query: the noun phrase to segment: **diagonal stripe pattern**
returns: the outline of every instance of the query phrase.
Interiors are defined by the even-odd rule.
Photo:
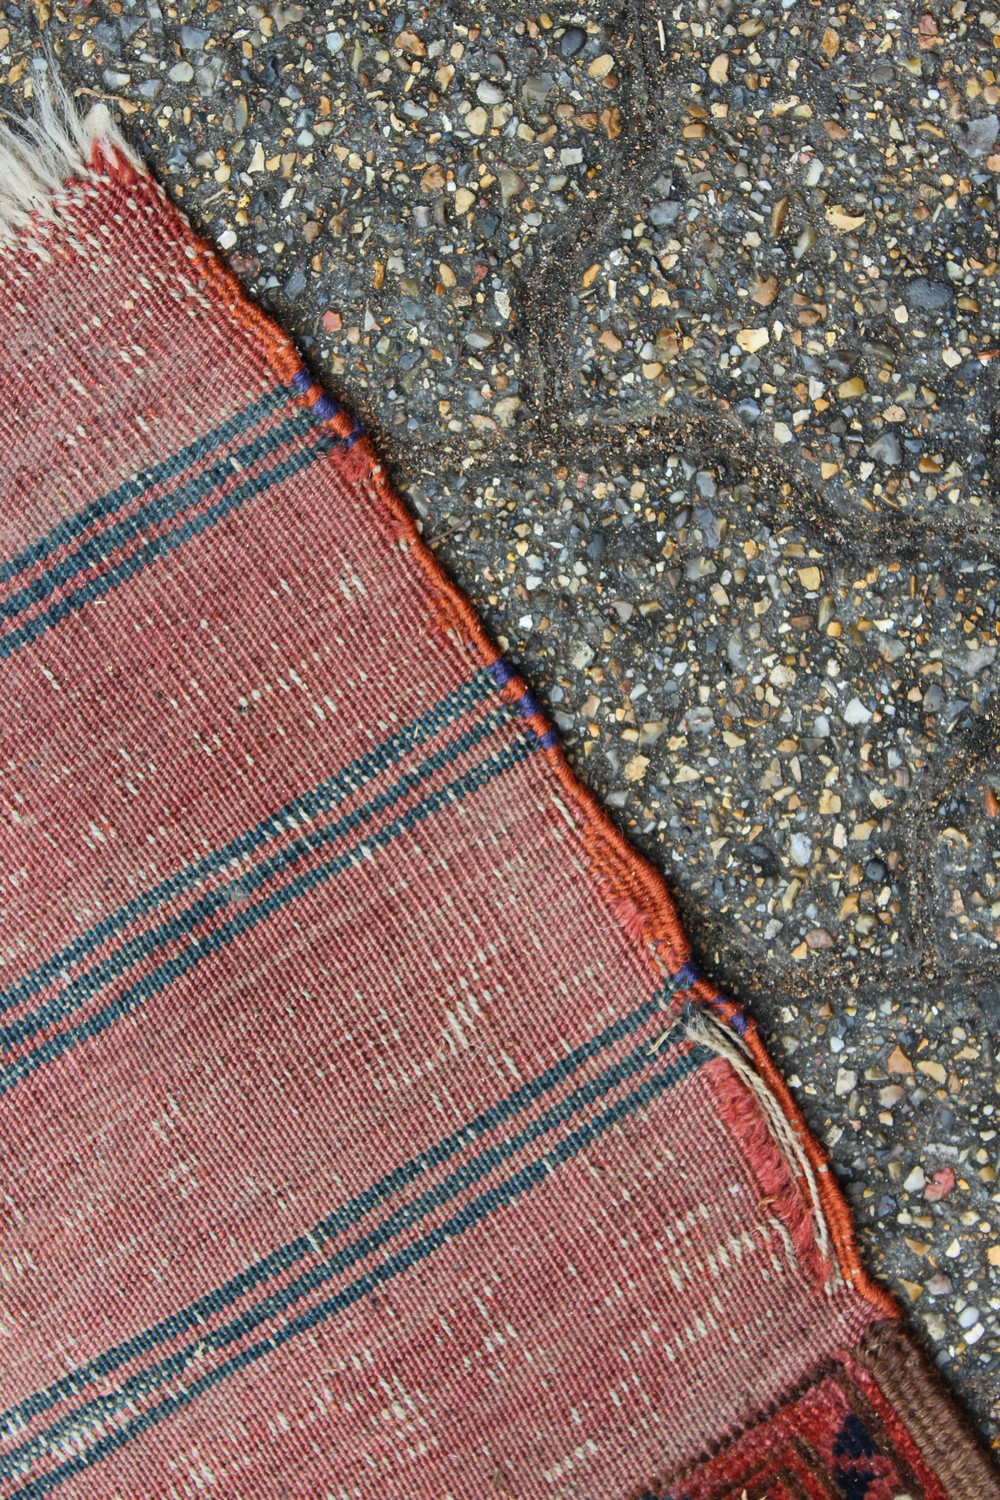
[[[85,1452],[13,1492],[16,1496],[43,1495],[65,1476],[94,1463],[152,1423],[164,1420],[177,1396],[149,1405],[148,1398],[197,1371],[181,1398],[193,1401],[204,1387],[206,1359],[225,1350],[226,1357],[213,1365],[209,1385],[218,1383],[310,1327],[344,1309],[412,1262],[435,1252],[453,1232],[463,1232],[531,1188],[631,1112],[645,1107],[696,1069],[710,1054],[687,1042],[653,1050],[648,1033],[640,1043],[623,1049],[660,1014],[669,994],[662,993],[602,1031],[499,1102],[320,1221],[304,1235],[275,1251],[238,1279],[215,1289],[162,1323],[104,1354],[0,1417],[0,1430],[21,1434],[34,1418],[126,1368],[113,1393],[90,1399],[0,1457],[0,1478],[23,1478],[40,1461],[57,1455],[67,1439],[89,1439]],[[402,1237],[408,1246],[347,1281],[337,1294],[317,1300],[311,1295],[372,1260],[378,1252]],[[349,1229],[391,1208],[368,1233],[329,1253]],[[414,1198],[405,1198],[405,1187],[436,1174],[438,1179]],[[428,1231],[437,1211],[458,1202],[465,1206]],[[157,1359],[149,1360],[188,1331],[199,1335]],[[247,1306],[249,1294],[278,1280],[280,1287]],[[220,1312],[242,1303],[240,1317],[222,1322]],[[595,1063],[612,1056],[614,1060],[568,1088]],[[296,1264],[307,1267],[290,1281],[282,1276]],[[512,1175],[501,1175],[508,1162],[523,1162]],[[442,1176],[437,1169],[456,1160],[459,1164]],[[490,1191],[467,1196],[488,1181]],[[251,1338],[271,1327],[267,1338]]]
[[[787,1481],[805,1496],[866,1483],[924,1500],[987,1500],[983,1466],[931,1447],[922,1387],[884,1332],[893,1305],[860,1271],[844,1204],[752,1024],[697,972],[667,890],[574,777],[541,706],[425,546],[368,439],[106,129],[52,140],[42,176],[67,163],[52,209],[0,250],[0,449],[0,754],[0,1500],[319,1497],[325,1500],[623,1500],[640,1493],[710,1499]],[[31,154],[0,129],[0,177],[32,182]],[[480,468],[470,462],[464,493],[474,516]]]

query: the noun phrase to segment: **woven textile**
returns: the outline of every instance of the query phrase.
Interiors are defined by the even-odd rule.
[[[358,423],[328,396],[98,115],[79,127],[46,113],[32,138],[0,141],[0,342],[0,793],[0,1500],[287,1496],[337,1500],[627,1500],[631,1497],[982,1500],[1000,1495],[995,1475],[900,1329],[895,1303],[862,1272],[840,1194],[749,1020],[696,972],[666,890],[573,777],[536,702],[432,559]]]

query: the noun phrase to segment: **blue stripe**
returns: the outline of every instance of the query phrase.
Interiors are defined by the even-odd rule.
[[[311,1307],[203,1376],[188,1387],[167,1396],[162,1402],[98,1441],[85,1454],[79,1454],[13,1493],[9,1500],[40,1500],[65,1480],[113,1454],[137,1436],[183,1409],[216,1385],[341,1312],[431,1256],[434,1252],[530,1191],[560,1166],[572,1159],[611,1128],[650,1103],[712,1056],[705,1049],[697,1048],[656,1073],[642,1085],[621,1098],[500,1184],[494,1185],[433,1230],[372,1268],[338,1293]]]
[[[357,1223],[411,1183],[447,1161],[478,1139],[510,1120],[574,1073],[586,1062],[635,1031],[656,1015],[676,990],[671,983],[627,1016],[620,1018],[456,1130],[396,1168],[295,1239],[148,1330],[116,1346],[0,1416],[0,1428],[13,1429],[74,1395],[136,1358],[194,1328],[310,1254],[318,1252],[324,1244]]]
[[[145,958],[203,925],[216,913],[245,898],[313,852],[360,828],[415,789],[421,782],[484,740],[493,730],[509,721],[509,710],[503,704],[425,758],[384,791],[330,825],[307,832],[271,856],[148,931],[136,935],[33,1012],[0,1027],[0,1049],[17,1046],[47,1026],[59,1021],[94,997],[112,981],[134,968]],[[329,810],[337,800],[330,794],[312,798],[311,816]]]
[[[21,1004],[99,947],[104,941],[170,899],[298,825],[299,819],[308,819],[356,791],[427,740],[447,728],[490,695],[489,679],[482,671],[388,737],[313,789],[296,797],[227,844],[168,877],[119,908],[0,994],[0,1015]]]
[[[105,495],[91,502],[80,511],[60,522],[42,537],[10,558],[0,561],[0,584],[7,582],[21,572],[43,561],[62,545],[81,535],[93,524],[138,498],[149,488],[166,480],[177,478],[187,468],[203,459],[217,447],[246,431],[258,421],[289,402],[287,390],[277,389],[268,392],[261,398],[168,458],[148,468]]]
[[[205,935],[194,939],[187,949],[162,964],[85,1021],[53,1037],[10,1065],[0,1077],[0,1096],[8,1092],[29,1075],[81,1043],[99,1035],[146,1000],[159,993],[201,961],[293,901],[404,834],[448,804],[463,800],[539,748],[538,738],[530,733],[437,791],[369,837],[364,843],[306,872],[268,896],[266,900]]]
[[[192,1361],[208,1352],[222,1350],[288,1310],[312,1292],[361,1261],[488,1176],[491,1172],[647,1067],[653,1062],[646,1041],[618,1062],[588,1080],[516,1134],[498,1142],[466,1162],[413,1201],[402,1204],[369,1234],[345,1247],[225,1325],[204,1334],[170,1356],[128,1378],[115,1391],[86,1403],[0,1461],[0,1474],[10,1478],[31,1459],[47,1452],[67,1431],[79,1436],[82,1428],[120,1413],[128,1403],[138,1401],[165,1383],[180,1376]],[[628,1030],[637,1030],[639,1013],[647,1012],[646,1019],[659,1008],[655,999],[630,1017]],[[689,1054],[675,1065],[689,1064],[687,1071],[694,1071],[702,1059]]]
[[[240,471],[263,459],[293,438],[307,434],[314,425],[306,412],[296,410],[277,427],[255,437],[252,441],[233,451],[177,488],[168,491],[86,540],[74,551],[0,603],[0,618],[10,620],[51,594],[58,588],[140,535],[143,531],[179,514],[203,499]]]
[[[46,631],[90,602],[107,594],[135,575],[150,563],[176,550],[186,542],[199,535],[248,501],[260,496],[273,486],[294,476],[328,453],[333,445],[321,436],[312,447],[304,447],[245,484],[240,485],[210,508],[171,531],[155,538],[106,573],[89,581],[73,593],[0,640],[0,659],[6,659],[23,646],[36,640]]]

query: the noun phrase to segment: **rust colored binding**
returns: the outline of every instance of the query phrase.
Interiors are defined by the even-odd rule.
[[[591,791],[580,782],[560,747],[543,751],[557,778],[563,795],[575,809],[581,825],[585,851],[624,930],[640,946],[659,975],[675,976],[690,959],[690,948],[674,901],[661,874],[628,842]],[[487,668],[501,657],[470,603],[421,536],[415,517],[393,487],[384,466],[365,435],[336,459],[344,476],[363,485],[370,498],[394,519],[405,545],[430,586],[432,615],[444,635],[468,649]],[[758,1071],[797,1134],[817,1177],[821,1200],[842,1275],[858,1293],[885,1317],[899,1319],[900,1311],[892,1295],[869,1279],[858,1256],[850,1210],[831,1172],[828,1160],[763,1045],[754,1021],[746,1017],[743,1037]],[[194,231],[183,214],[174,209],[190,261],[212,298],[260,349],[278,381],[289,386],[304,368],[292,342],[271,317],[251,302],[233,273],[225,266],[210,243]],[[724,1019],[744,1016],[740,1007],[724,999],[710,982],[699,976],[676,998],[695,998]],[[150,187],[167,200],[156,181],[140,173],[126,158],[106,150],[100,168],[125,185]],[[339,411],[328,423],[338,437],[346,438],[354,426],[348,414]],[[324,394],[317,382],[290,398],[308,408]]]

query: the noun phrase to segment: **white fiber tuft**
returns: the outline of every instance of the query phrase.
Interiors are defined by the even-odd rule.
[[[68,180],[84,181],[99,178],[102,165],[112,165],[116,155],[126,158],[138,171],[143,169],[118,132],[105,105],[97,103],[82,117],[63,86],[44,68],[35,69],[36,117],[19,122],[15,130],[0,121],[0,247],[28,229],[38,229],[45,220],[55,220],[65,199]]]

